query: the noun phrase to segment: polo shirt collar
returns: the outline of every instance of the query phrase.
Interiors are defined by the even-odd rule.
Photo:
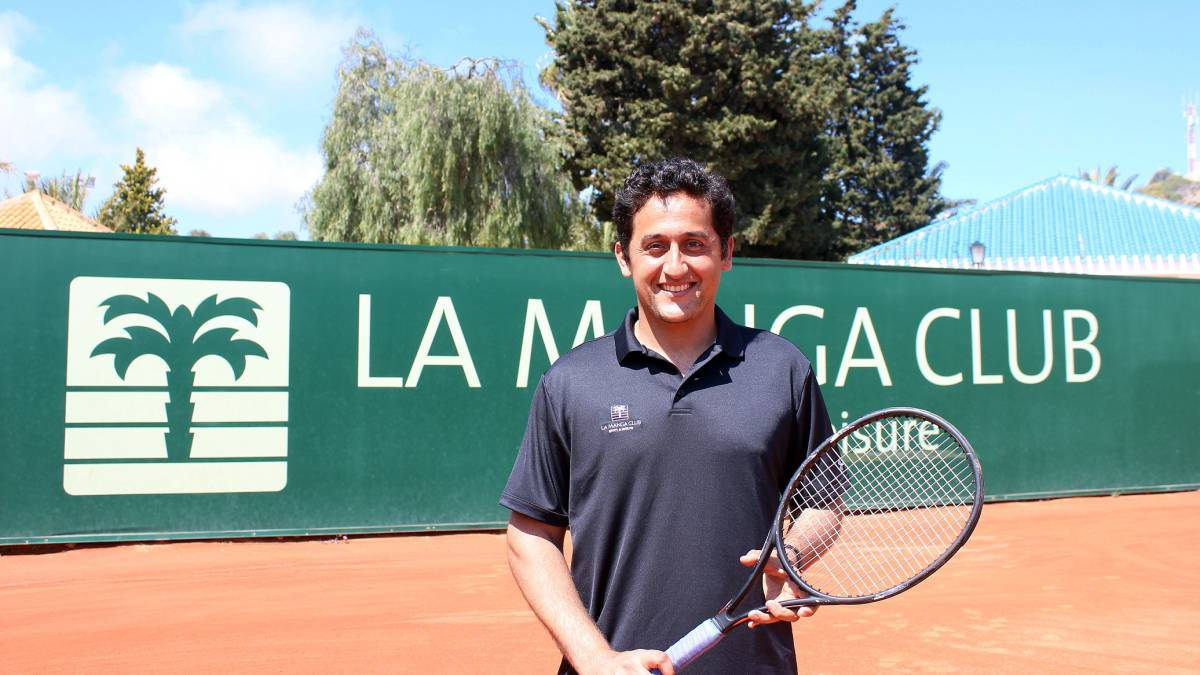
[[[718,306],[714,308],[717,325],[717,335],[716,342],[721,352],[733,357],[739,358],[743,355],[744,343],[738,326]],[[623,363],[630,354],[636,353],[649,354],[649,350],[635,337],[634,326],[638,318],[638,309],[635,305],[627,314],[620,328],[616,330],[614,335],[617,360]]]

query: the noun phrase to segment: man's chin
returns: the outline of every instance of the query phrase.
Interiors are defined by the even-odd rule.
[[[693,320],[701,313],[698,308],[694,307],[682,308],[675,305],[669,305],[665,306],[659,305],[655,307],[655,314],[658,319],[666,323],[678,324],[685,323]]]

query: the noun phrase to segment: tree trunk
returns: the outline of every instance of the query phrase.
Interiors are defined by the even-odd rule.
[[[193,389],[195,375],[191,368],[183,367],[172,367],[167,371],[168,397],[166,410],[168,429],[164,436],[168,459],[174,461],[189,460],[193,437],[191,426],[195,406],[190,400]]]

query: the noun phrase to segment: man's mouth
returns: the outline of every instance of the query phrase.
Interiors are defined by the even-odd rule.
[[[691,283],[669,284],[658,284],[661,290],[674,295],[685,293],[690,290],[695,286],[695,282]]]

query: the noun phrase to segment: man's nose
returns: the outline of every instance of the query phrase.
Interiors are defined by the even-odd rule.
[[[667,276],[676,277],[683,276],[687,271],[687,267],[684,261],[684,258],[680,250],[677,246],[672,246],[667,255],[664,265],[664,272]]]

